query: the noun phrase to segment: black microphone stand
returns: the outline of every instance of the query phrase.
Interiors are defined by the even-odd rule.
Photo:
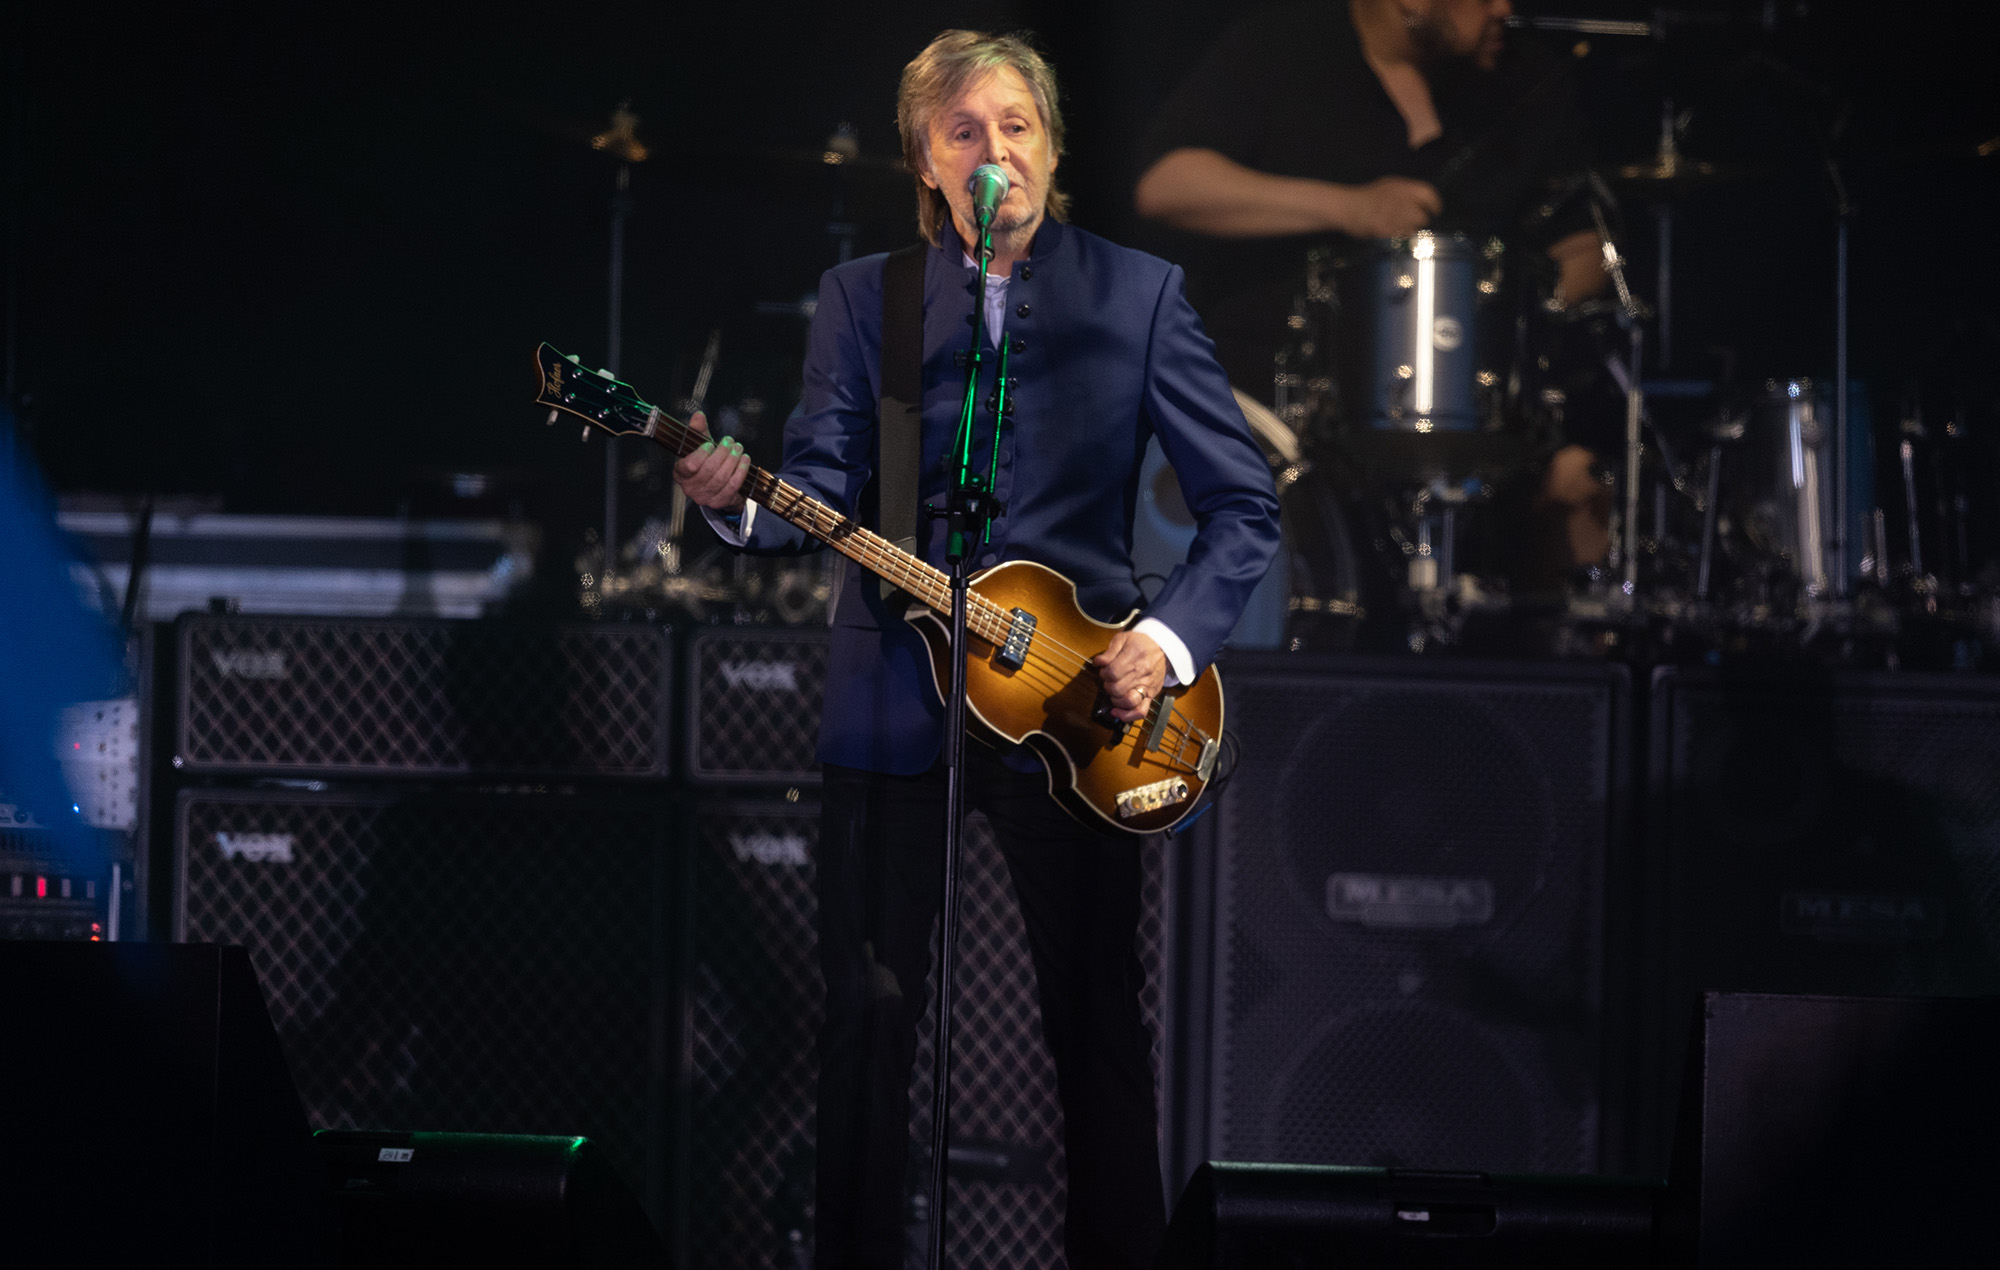
[[[985,286],[993,251],[991,224],[995,209],[975,206],[977,237],[971,345],[967,357],[967,380],[954,447],[954,480],[944,512],[947,530],[946,555],[951,590],[951,682],[945,705],[946,812],[935,1013],[928,1262],[929,1270],[944,1270],[946,1201],[949,1148],[949,1104],[955,955],[959,920],[959,866],[965,809],[964,771],[968,641],[968,561],[1000,509],[993,497],[991,474],[982,478],[972,467],[972,446],[981,372],[986,361]],[[1002,340],[993,402],[996,456],[1006,407],[1006,344]]]

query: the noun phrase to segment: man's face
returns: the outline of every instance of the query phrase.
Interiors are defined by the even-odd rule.
[[[992,162],[1006,172],[1011,184],[1007,196],[997,209],[992,226],[997,235],[1031,234],[1043,218],[1051,177],[1057,162],[1042,119],[1024,78],[1011,67],[1001,67],[974,85],[931,120],[928,133],[928,170],[920,174],[926,185],[943,192],[960,233],[969,242],[974,223],[968,181],[974,169]]]
[[[1497,64],[1504,45],[1504,21],[1514,11],[1510,0],[1403,0],[1404,18],[1420,57],[1427,62],[1466,60],[1488,71]]]

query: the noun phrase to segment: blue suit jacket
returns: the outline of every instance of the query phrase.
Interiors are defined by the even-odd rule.
[[[1005,335],[1019,343],[1011,354],[1014,412],[1001,438],[996,494],[1006,509],[974,560],[979,569],[1013,558],[1038,561],[1073,580],[1083,609],[1101,620],[1118,621],[1143,602],[1130,557],[1139,468],[1149,436],[1157,435],[1199,525],[1187,563],[1175,569],[1143,615],[1161,619],[1187,644],[1198,670],[1214,658],[1279,546],[1278,511],[1272,480],[1184,291],[1181,268],[1051,220],[1038,231],[1029,260],[1016,264],[1008,292]],[[839,265],[823,276],[804,369],[802,401],[786,427],[782,476],[844,514],[860,516],[872,503],[880,374],[883,255]],[[899,775],[925,771],[940,754],[943,714],[923,640],[851,561],[836,606],[819,754],[822,761]],[[967,347],[977,282],[950,227],[925,262],[920,504],[943,501],[965,379],[953,356]],[[797,551],[817,544],[761,508],[747,546],[755,552]],[[943,567],[943,523],[919,515],[918,554]],[[992,451],[992,413],[982,408],[975,450],[982,471]]]

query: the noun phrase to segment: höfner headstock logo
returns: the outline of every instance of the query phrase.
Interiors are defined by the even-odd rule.
[[[217,649],[210,652],[210,659],[218,673],[224,677],[252,680],[283,680],[288,674],[288,660],[285,652],[274,649]]]
[[[1492,919],[1495,906],[1495,887],[1487,879],[1338,873],[1328,877],[1326,892],[1327,913],[1334,921],[1353,922],[1372,928],[1439,929],[1484,924]]]
[[[730,689],[772,692],[779,691],[796,693],[800,691],[796,664],[789,661],[769,661],[736,660],[720,663],[718,670]]]

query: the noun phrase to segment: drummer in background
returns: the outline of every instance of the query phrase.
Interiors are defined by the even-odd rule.
[[[1135,204],[1139,213],[1204,238],[1186,252],[1190,294],[1234,383],[1268,401],[1275,353],[1283,339],[1310,246],[1330,240],[1400,237],[1422,229],[1501,237],[1510,250],[1546,253],[1554,298],[1573,305],[1606,287],[1599,239],[1580,200],[1538,218],[1553,182],[1582,170],[1587,161],[1572,85],[1562,57],[1539,45],[1508,39],[1509,0],[1322,0],[1259,9],[1233,26],[1168,100],[1146,138]],[[1553,454],[1536,501],[1542,521],[1559,520],[1571,565],[1601,561],[1609,545],[1609,492],[1592,474],[1590,449],[1568,443]]]

